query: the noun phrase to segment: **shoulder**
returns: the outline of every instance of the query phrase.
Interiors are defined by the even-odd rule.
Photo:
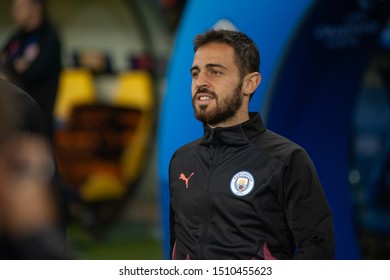
[[[53,23],[49,21],[46,21],[38,32],[38,34],[42,34],[40,35],[47,40],[54,41],[56,42],[61,40],[60,39],[59,32],[57,26]]]
[[[309,158],[309,157],[306,151],[303,147],[289,139],[279,134],[267,129],[265,132],[259,135],[255,138],[251,139],[254,144],[265,153],[269,156],[273,158],[277,159],[288,165],[293,161],[299,158]]]
[[[5,41],[5,43],[3,45],[3,51],[11,45],[20,40],[20,34],[16,32],[15,32],[11,34],[10,34]]]
[[[201,138],[199,138],[180,147],[175,151],[172,157],[172,159],[176,157],[186,155],[194,152],[194,148],[198,146],[201,142]]]

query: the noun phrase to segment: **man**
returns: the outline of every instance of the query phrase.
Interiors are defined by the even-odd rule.
[[[31,97],[12,84],[0,78],[0,259],[62,259],[67,258],[65,239],[65,230],[63,226],[62,209],[63,208],[60,195],[60,191],[54,183],[55,166],[50,143],[40,109]]]
[[[195,54],[191,70],[192,80],[192,101],[196,118],[204,124],[204,134],[201,138],[178,149],[172,157],[169,170],[171,203],[171,251],[173,259],[334,259],[334,235],[331,211],[311,160],[303,148],[285,138],[265,129],[259,113],[248,113],[248,105],[252,95],[262,80],[259,71],[260,60],[257,48],[252,40],[242,33],[224,30],[212,31],[196,36],[194,43]]]
[[[0,71],[2,75],[26,91],[36,101],[43,111],[49,127],[51,130],[53,109],[56,97],[61,67],[61,59],[60,42],[56,31],[49,21],[47,15],[45,0],[13,0],[12,13],[17,29],[16,33],[12,36],[5,45],[0,55]]]

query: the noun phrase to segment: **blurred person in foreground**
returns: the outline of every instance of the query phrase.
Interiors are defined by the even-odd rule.
[[[333,259],[335,247],[332,214],[312,161],[304,149],[291,141],[265,128],[259,113],[247,111],[251,97],[261,82],[259,52],[254,42],[245,33],[223,30],[213,30],[196,36],[194,42],[195,53],[192,66],[190,70],[192,77],[192,101],[196,118],[204,124],[204,136],[178,149],[172,157],[169,170],[171,205],[171,259]]]
[[[50,133],[53,125],[53,110],[57,94],[59,79],[61,68],[61,46],[59,37],[57,31],[48,18],[46,0],[13,0],[12,7],[12,14],[16,27],[15,31],[8,40],[1,51],[0,58],[0,71],[2,76],[13,82],[24,90],[36,101],[43,111],[49,127]]]
[[[0,259],[67,259],[65,239],[65,233],[61,225],[61,214],[56,191],[52,184],[55,167],[50,142],[47,135],[40,108],[26,93],[10,83],[0,78]]]

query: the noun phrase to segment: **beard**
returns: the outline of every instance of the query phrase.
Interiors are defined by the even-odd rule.
[[[235,116],[236,113],[242,104],[242,97],[241,95],[242,81],[230,94],[224,97],[220,101],[215,92],[209,90],[205,88],[200,88],[194,96],[192,100],[192,104],[194,108],[194,111],[196,119],[211,126],[215,126],[226,121]],[[213,97],[216,102],[215,108],[207,109],[208,105],[199,107],[195,106],[195,102],[197,93],[206,93],[213,96]]]

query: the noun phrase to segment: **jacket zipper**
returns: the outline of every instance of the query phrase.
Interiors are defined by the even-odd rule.
[[[207,207],[207,195],[211,179],[217,158],[218,142],[216,141],[214,129],[210,132],[209,141],[211,141],[213,149],[213,154],[212,162],[207,179],[205,186],[203,190],[202,199],[202,213],[201,234],[199,246],[199,259],[206,259],[206,253],[205,246],[207,235],[208,230],[208,226],[209,220],[208,222]]]

